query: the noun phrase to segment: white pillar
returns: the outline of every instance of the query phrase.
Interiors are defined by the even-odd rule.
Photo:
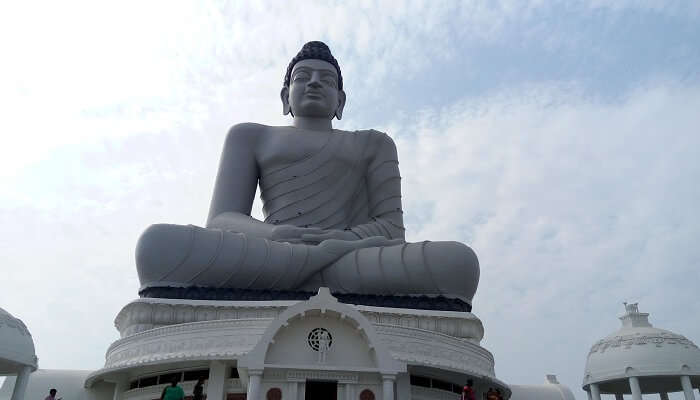
[[[592,400],[592,396],[591,394],[590,387],[588,391],[586,391],[588,399],[588,400]]]
[[[22,400],[26,397],[24,396],[30,375],[32,371],[32,367],[28,366],[24,366],[18,374],[13,391],[12,395],[11,400]]]
[[[354,385],[351,383],[346,383],[345,385],[344,383],[345,400],[355,400],[354,389]]]
[[[665,392],[660,392],[659,395],[661,400],[669,400],[668,394]]]
[[[685,398],[685,400],[695,400],[695,396],[694,395],[693,390],[689,376],[685,375],[687,376],[681,376],[681,384],[684,392]]]
[[[249,370],[248,372],[249,376],[249,380],[247,394],[247,400],[262,400],[260,393],[261,386],[262,370]]]
[[[412,400],[411,394],[410,377],[409,373],[399,373],[396,378],[396,398],[402,400]]]
[[[209,376],[207,384],[207,399],[212,400],[224,400],[226,393],[225,386],[227,365],[221,361],[211,361],[210,366]]]
[[[287,400],[297,400],[298,398],[298,383],[294,381],[292,382],[288,382],[287,387],[288,389],[286,397],[283,397],[283,399]]]
[[[637,377],[633,376],[629,378],[629,383],[632,395],[633,400],[642,400],[641,387],[640,389],[639,381]]]
[[[383,394],[382,396],[383,400],[394,400],[394,384],[396,377],[395,375],[383,375]]]
[[[599,388],[597,384],[591,384],[590,387],[590,393],[591,395],[593,400],[601,400]]]
[[[615,394],[615,396],[616,400],[624,400],[623,394],[619,393]]]
[[[115,385],[113,397],[113,400],[121,400],[123,397],[123,393],[127,390],[128,384],[128,380],[125,379],[121,379],[114,383],[116,384]]]

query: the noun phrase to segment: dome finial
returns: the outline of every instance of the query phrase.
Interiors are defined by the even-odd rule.
[[[631,303],[623,302],[626,311],[624,315],[620,317],[623,327],[649,327],[653,326],[649,323],[648,319],[649,313],[639,313],[638,303]]]
[[[624,305],[626,310],[627,314],[639,314],[638,303],[631,303],[623,302]]]

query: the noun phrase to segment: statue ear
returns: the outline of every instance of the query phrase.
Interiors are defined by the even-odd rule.
[[[338,95],[338,106],[335,113],[335,117],[339,120],[341,121],[344,108],[346,101],[346,95],[344,91],[343,90],[339,90]]]
[[[280,95],[283,106],[283,115],[287,115],[291,113],[291,108],[289,104],[289,88],[285,85],[281,90]]]

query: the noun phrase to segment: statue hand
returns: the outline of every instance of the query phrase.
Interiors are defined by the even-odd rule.
[[[345,240],[329,239],[320,243],[318,247],[326,252],[338,258],[352,251],[363,248],[376,247],[384,247],[396,245],[404,243],[403,239],[388,239],[382,236],[375,236],[359,240],[353,240],[349,241]]]
[[[319,228],[307,228],[290,225],[278,225],[273,228],[272,233],[269,239],[275,241],[293,243],[300,243],[304,240],[301,238],[305,235],[321,234],[327,231]]]
[[[348,230],[337,230],[333,229],[331,230],[325,230],[320,233],[310,233],[302,235],[302,241],[307,242],[318,244],[326,240],[330,240],[332,239],[346,241],[355,241],[360,240],[355,234]]]

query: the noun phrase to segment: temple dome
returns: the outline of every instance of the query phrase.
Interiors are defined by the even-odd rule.
[[[639,313],[637,303],[631,304],[625,303],[626,313],[620,318],[623,327],[595,343],[588,354],[583,383],[584,388],[593,383],[600,383],[607,382],[612,385],[614,380],[625,380],[631,376],[644,377],[654,377],[661,382],[667,377],[686,375],[697,379],[700,375],[700,349],[691,341],[685,337],[670,331],[653,327],[648,320],[649,313]]]
[[[37,359],[33,340],[29,331],[25,325],[21,320],[16,318],[0,307],[0,375],[5,375],[18,373],[25,366],[30,366],[33,370],[37,370]]]

